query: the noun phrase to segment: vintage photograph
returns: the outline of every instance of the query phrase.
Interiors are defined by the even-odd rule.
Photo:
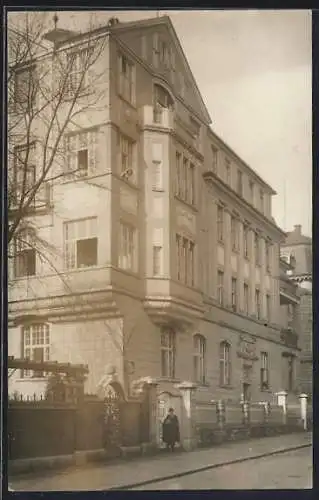
[[[25,9],[6,11],[7,62],[8,344],[8,489],[12,491],[31,491],[312,489],[312,395],[313,391],[312,314],[312,18],[310,10],[146,10],[142,11],[82,10],[39,11]]]

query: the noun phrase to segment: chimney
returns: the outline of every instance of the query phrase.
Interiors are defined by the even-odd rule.
[[[302,226],[300,225],[294,225],[294,231],[297,235],[301,235],[301,230]]]

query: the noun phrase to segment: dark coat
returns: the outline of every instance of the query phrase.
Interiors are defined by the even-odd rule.
[[[174,444],[180,441],[179,423],[176,415],[167,415],[163,423],[163,442],[169,445]]]

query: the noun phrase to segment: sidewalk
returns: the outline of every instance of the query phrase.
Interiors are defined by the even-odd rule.
[[[228,443],[212,448],[185,453],[170,454],[138,459],[118,464],[104,464],[94,465],[90,464],[83,467],[73,468],[60,473],[52,472],[35,476],[15,476],[9,477],[9,484],[16,491],[66,491],[124,489],[128,489],[159,480],[168,479],[189,474],[195,471],[205,470],[223,465],[229,464],[300,448],[312,445],[312,433],[297,433],[296,434],[284,435],[241,442]]]

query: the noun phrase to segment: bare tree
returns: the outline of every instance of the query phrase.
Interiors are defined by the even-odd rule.
[[[81,129],[76,119],[91,109],[96,109],[103,98],[105,90],[102,84],[103,69],[99,71],[98,61],[103,53],[105,45],[105,36],[101,30],[90,29],[85,33],[78,34],[55,28],[51,33],[51,38],[45,36],[47,32],[46,14],[25,13],[23,26],[16,27],[9,19],[8,34],[8,159],[8,201],[9,219],[8,242],[19,240],[20,233],[31,224],[32,218],[40,208],[50,208],[52,184],[65,175],[85,175],[82,165],[73,165],[69,158],[65,134],[71,130],[75,131]],[[34,232],[32,244],[36,242],[36,230]]]

